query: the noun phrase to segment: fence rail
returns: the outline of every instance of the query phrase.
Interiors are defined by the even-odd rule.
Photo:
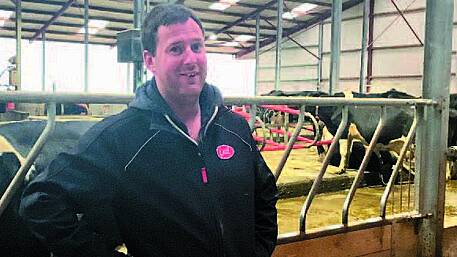
[[[419,105],[426,106],[438,106],[439,102],[428,99],[397,99],[375,98],[366,98],[368,99],[356,98],[328,97],[280,97],[263,96],[259,97],[224,97],[225,104],[232,105],[255,104],[274,104],[301,105],[336,106],[341,106],[345,105],[350,106],[358,105],[363,106],[377,106],[381,105],[396,106],[415,106]],[[104,104],[127,104],[133,99],[134,95],[120,94],[95,94],[73,93],[51,93],[16,91],[5,91],[0,93],[0,101],[10,101],[26,103],[46,103],[50,102],[63,103],[81,103]]]
[[[340,138],[348,121],[348,106],[369,106],[380,107],[383,111],[383,118],[385,115],[385,107],[392,106],[408,106],[415,107],[416,115],[424,115],[423,111],[418,111],[419,109],[436,108],[440,108],[440,104],[435,101],[427,99],[396,99],[374,98],[367,99],[355,98],[320,97],[310,98],[312,97],[226,97],[224,100],[226,105],[246,105],[281,104],[294,105],[300,107],[300,116],[302,121],[305,110],[304,106],[339,106],[343,107],[342,118],[336,137]],[[385,213],[385,207],[388,196],[392,188],[392,180],[389,184],[380,203],[381,216],[364,221],[362,226],[355,224],[348,225],[348,221],[347,217],[352,197],[359,181],[356,181],[353,185],[354,189],[350,191],[349,198],[343,208],[343,213],[342,224],[338,225],[317,232],[305,233],[306,219],[306,214],[318,189],[329,162],[331,155],[335,152],[337,140],[333,140],[320,172],[316,177],[312,188],[302,209],[300,217],[300,231],[296,234],[286,237],[282,237],[281,242],[287,242],[305,238],[344,232],[359,228],[374,226],[379,226],[391,222],[392,217],[386,218]],[[82,94],[72,93],[62,94],[31,92],[0,92],[0,101],[9,101],[25,103],[51,103],[50,106],[54,106],[54,103],[81,103],[104,104],[127,104],[133,99],[134,95],[98,94]],[[4,209],[15,190],[18,184],[22,182],[24,175],[23,171],[18,173],[14,180],[16,186],[4,194],[0,202],[0,213]],[[403,213],[402,219],[411,219],[428,217],[428,214],[422,214],[415,211],[408,213]],[[38,153],[35,151],[27,156],[27,161],[21,169],[26,169],[23,167],[30,167]],[[362,175],[366,161],[372,151],[367,151],[363,164],[358,173]],[[52,127],[54,112],[48,111],[48,122]],[[298,133],[294,133],[293,140],[289,144],[290,151]],[[44,143],[42,139],[34,145],[39,145],[40,150]],[[376,144],[376,136],[374,138],[370,146]],[[409,135],[408,143],[410,143],[412,135]],[[415,121],[412,129],[413,131],[416,125]],[[402,165],[397,163],[396,168]],[[284,162],[288,159],[286,155]],[[43,131],[44,134],[50,131]],[[419,128],[421,123],[417,123]],[[399,171],[395,170],[395,175]],[[378,127],[382,127],[381,123]],[[380,134],[378,130],[376,134]],[[420,194],[416,194],[418,198]],[[402,151],[402,158],[404,154]]]

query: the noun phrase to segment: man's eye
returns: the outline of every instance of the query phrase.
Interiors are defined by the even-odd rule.
[[[191,48],[193,52],[197,53],[200,52],[203,47],[204,46],[200,43],[193,43],[192,45],[191,43]]]
[[[170,48],[169,51],[172,54],[177,55],[182,53],[182,47],[178,46],[174,46]]]

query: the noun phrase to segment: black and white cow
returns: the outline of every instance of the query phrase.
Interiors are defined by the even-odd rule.
[[[350,106],[348,109],[349,113],[348,118],[348,124],[345,130],[343,139],[347,139],[347,143],[340,145],[341,160],[339,164],[339,168],[340,172],[344,172],[348,167],[352,168],[350,158],[362,158],[365,152],[363,146],[367,146],[372,139],[381,115],[381,110],[379,107],[363,106]],[[414,115],[414,110],[409,107],[387,107],[385,123],[377,142],[383,145],[388,145],[390,141],[400,138],[407,135],[412,123]],[[319,116],[327,126],[329,131],[334,135],[342,119],[342,107],[321,107],[319,110]],[[374,156],[370,162],[379,161],[378,171],[369,170],[375,168],[378,164],[368,165],[367,170],[379,173],[385,177],[389,175],[391,167],[395,161],[389,157],[391,155],[384,151],[381,151],[371,156]],[[413,99],[414,97],[405,93],[393,89],[383,93],[378,93],[364,94],[352,92],[351,98],[390,98]],[[334,97],[347,97],[347,94],[341,93],[336,93]],[[354,144],[354,140],[359,141]],[[356,161],[357,165],[360,162]]]
[[[348,108],[349,113],[348,124],[339,143],[339,150],[334,154],[330,161],[333,166],[339,166],[339,173],[344,173],[347,168],[358,168],[362,161],[367,146],[373,136],[378,123],[381,112],[380,107],[354,106]],[[386,123],[377,142],[387,146],[390,141],[406,136],[413,121],[414,111],[409,107],[402,108],[394,107],[387,107],[387,112]],[[381,178],[385,183],[388,179],[395,161],[387,149],[383,149],[372,155],[366,168],[367,173],[364,179],[370,184],[379,183]],[[415,98],[408,94],[393,89],[383,93],[364,94],[353,92],[349,93],[337,93],[331,96],[323,92],[313,91],[285,92],[276,90],[264,95],[282,96],[346,97],[355,98],[399,98],[410,99]],[[342,106],[320,106],[319,108],[308,106],[306,111],[318,115],[319,120],[324,122],[329,132],[334,135],[342,119]]]
[[[46,121],[22,121],[18,122],[0,124],[0,195],[3,195],[7,187],[27,155],[43,130],[45,126]],[[0,217],[0,255],[11,257],[50,257],[50,252],[30,232],[24,222],[18,214],[20,199],[21,194],[26,182],[14,196],[12,200],[4,212]],[[34,164],[34,168],[32,174],[28,174],[26,181],[44,169],[52,159],[56,157],[58,153],[68,150],[76,144],[82,134],[90,128],[96,121],[81,121],[69,121],[63,122],[57,121],[54,132],[50,137]]]
[[[457,152],[457,94],[451,94],[450,96],[449,113],[448,136],[448,146],[450,147]],[[449,163],[448,170],[447,179],[457,180],[457,157],[453,156],[448,158]]]

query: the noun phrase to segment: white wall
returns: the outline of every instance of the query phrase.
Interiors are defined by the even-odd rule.
[[[57,92],[83,92],[84,88],[84,45],[56,42],[46,42],[46,55],[45,59],[46,77],[45,89],[52,92],[52,86],[55,82]],[[116,59],[117,53],[116,48],[98,45],[91,45],[89,48],[89,92],[105,92],[122,93],[126,92],[126,64],[118,64]],[[31,91],[41,91],[42,85],[42,41],[30,43],[24,39],[22,42],[22,90]],[[15,40],[0,38],[0,45],[2,45],[2,50],[0,53],[0,70],[6,67],[8,58],[15,55]],[[0,78],[0,84],[8,84],[8,75],[6,74]]]
[[[212,84],[217,86],[222,92],[224,96],[254,96],[255,71],[255,60],[236,60],[232,55],[212,54],[208,54],[208,70],[207,81]]]
[[[396,11],[391,1],[375,0],[375,14],[374,27],[373,76],[371,92],[380,92],[395,88],[417,96],[421,96],[422,88],[423,60],[424,48],[416,46],[420,43],[409,29],[406,23]],[[340,64],[340,78],[339,87],[334,92],[349,90],[358,91],[359,84],[361,39],[363,3],[343,12]],[[281,83],[280,90],[316,90],[317,66],[310,67],[309,64],[316,64],[318,60],[290,41],[285,41],[283,45],[282,58]],[[425,0],[403,0],[396,2],[401,10],[407,9],[405,16],[423,42],[425,33]],[[275,47],[260,55],[260,65],[258,93],[264,93],[274,89],[274,69],[270,68],[275,64]],[[322,90],[328,91],[330,67],[330,49],[331,27],[330,20],[326,20],[324,24],[323,57],[323,81]],[[291,36],[317,55],[318,35],[318,25],[313,28],[295,34]],[[453,73],[450,87],[452,93],[457,92],[456,78]],[[452,74],[456,69],[455,52],[452,57]],[[457,50],[457,40],[453,40],[453,51]],[[454,25],[454,36],[457,30],[457,26]],[[454,14],[454,21],[457,21],[457,16]],[[457,4],[453,7],[457,9]],[[248,58],[252,58],[251,54]]]
[[[46,90],[51,91],[53,82],[57,85],[57,92],[84,92],[84,44],[53,42],[46,42]],[[117,51],[116,47],[97,45],[89,45],[89,92],[94,93],[99,92],[108,93],[125,93],[131,91],[132,84],[128,78],[132,76],[132,67],[128,76],[128,64],[122,63],[117,63]],[[208,54],[208,82],[217,85],[225,96],[252,96],[254,92],[254,80],[255,62],[251,60],[236,60],[230,55]],[[22,44],[22,90],[33,91],[41,91],[42,85],[42,42],[35,42],[31,44],[23,39]],[[0,38],[0,72],[8,66],[8,58],[15,55],[15,40],[11,39]],[[0,84],[8,84],[8,74],[6,73],[0,79]]]

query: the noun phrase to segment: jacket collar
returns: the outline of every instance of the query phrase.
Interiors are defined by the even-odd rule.
[[[184,131],[187,132],[187,128],[179,119],[161,95],[157,88],[156,82],[154,77],[136,90],[134,100],[128,106],[139,109],[150,111],[152,115],[150,129],[164,129],[169,130],[170,126],[166,120],[165,115],[171,118],[176,125]],[[223,98],[218,88],[205,82],[199,99],[202,118],[202,128],[205,127],[210,120],[216,109],[216,106],[223,106]]]

